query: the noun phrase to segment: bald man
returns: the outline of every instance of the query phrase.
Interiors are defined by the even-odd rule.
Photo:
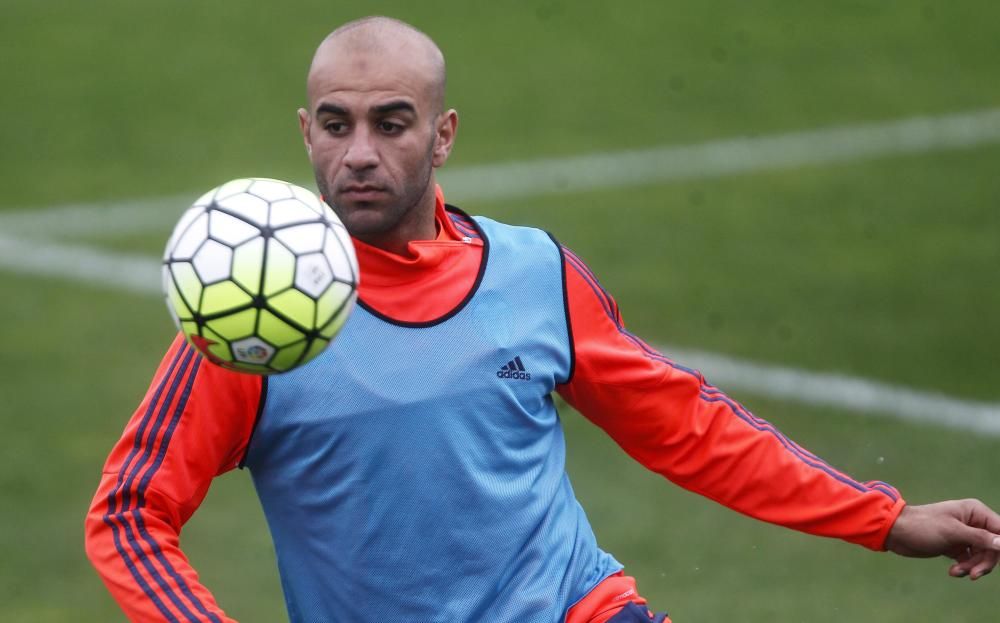
[[[318,187],[354,237],[362,274],[359,305],[332,346],[309,365],[269,379],[239,374],[205,362],[177,335],[107,463],[86,523],[88,555],[125,613],[134,621],[230,621],[179,549],[179,531],[201,502],[215,476],[238,466],[249,468],[271,530],[290,621],[621,623],[668,620],[651,612],[620,564],[600,548],[564,471],[565,443],[551,394],[557,392],[647,468],[740,512],[795,529],[907,556],[952,556],[951,576],[978,578],[994,569],[1000,549],[1000,517],[976,500],[909,506],[892,486],[879,481],[857,481],[798,446],[692,371],[657,352],[625,329],[615,302],[580,259],[543,232],[470,216],[445,202],[434,172],[447,161],[456,136],[457,113],[444,107],[445,65],[440,49],[424,34],[403,22],[381,17],[355,21],[334,31],[317,49],[308,77],[308,105],[297,114]]]

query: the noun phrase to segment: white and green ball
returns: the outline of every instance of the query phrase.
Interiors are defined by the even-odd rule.
[[[166,246],[163,263],[163,283],[167,305],[181,333],[211,361],[230,369],[259,374],[283,373],[314,358],[330,343],[349,315],[355,301],[359,275],[357,261],[349,235],[335,213],[312,192],[287,182],[260,177],[233,180],[203,195],[183,214]]]

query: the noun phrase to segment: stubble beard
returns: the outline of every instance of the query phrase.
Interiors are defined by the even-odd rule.
[[[394,193],[388,198],[389,203],[383,206],[377,206],[367,202],[361,202],[354,208],[335,204],[331,185],[320,168],[314,167],[315,180],[324,200],[338,216],[351,236],[367,242],[390,234],[416,210],[428,189],[433,171],[433,138],[425,160],[424,172],[418,184],[404,186],[402,195],[397,198]],[[377,211],[378,218],[365,218],[371,211]]]

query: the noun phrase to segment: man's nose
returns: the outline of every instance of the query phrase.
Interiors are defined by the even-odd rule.
[[[371,132],[366,126],[359,126],[352,134],[343,162],[345,166],[352,170],[361,170],[375,167],[379,162],[379,158],[378,153],[373,141],[373,137]]]

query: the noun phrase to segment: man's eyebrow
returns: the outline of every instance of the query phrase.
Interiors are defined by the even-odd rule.
[[[401,111],[408,111],[415,114],[416,110],[413,104],[405,100],[396,100],[371,107],[371,111],[375,113],[382,114]]]
[[[347,116],[348,112],[345,108],[331,103],[321,103],[316,110],[316,114],[327,113],[343,116]]]

